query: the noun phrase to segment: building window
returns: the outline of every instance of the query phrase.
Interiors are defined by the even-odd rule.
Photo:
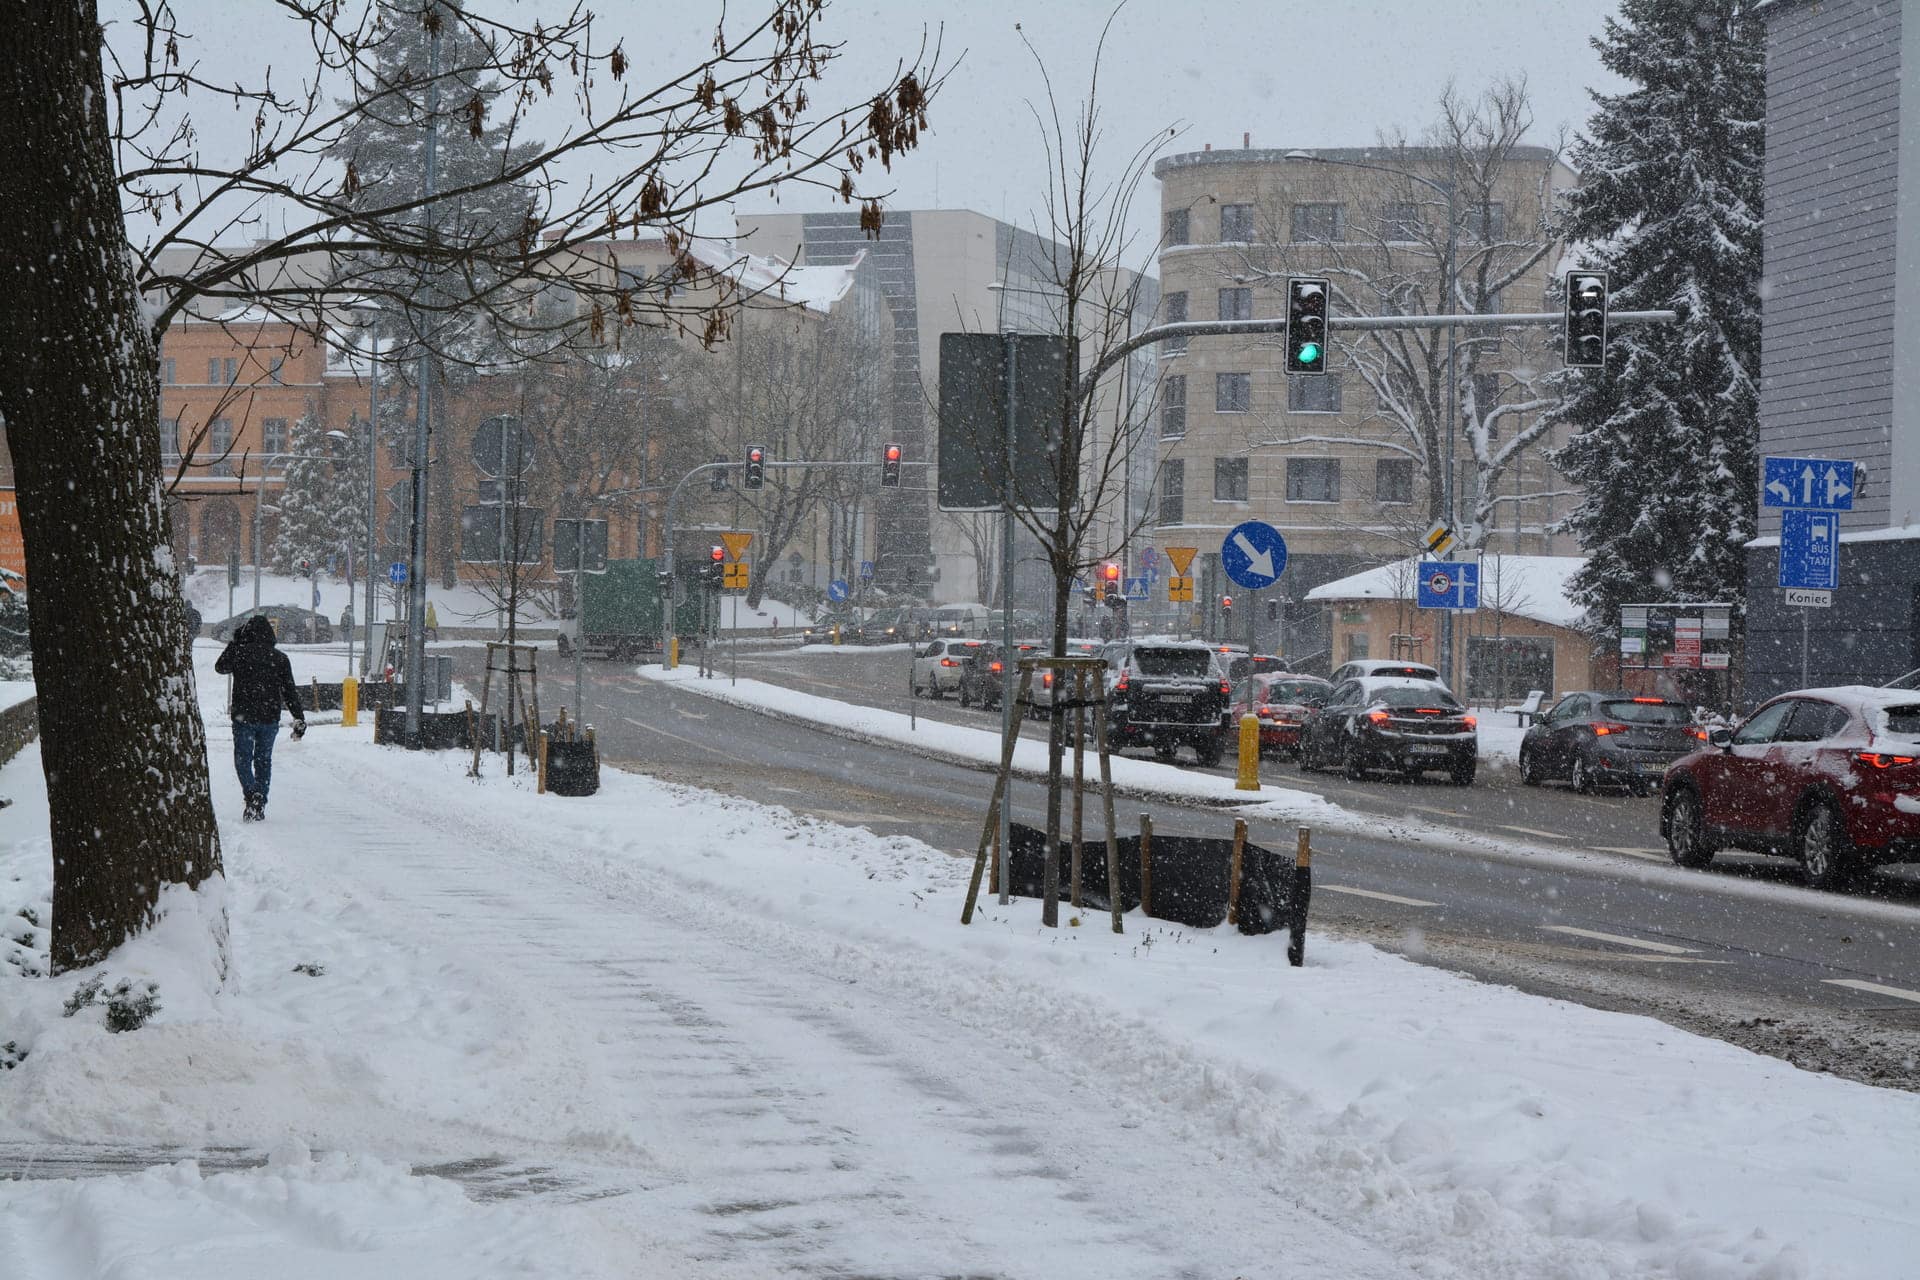
[[[1184,523],[1184,460],[1170,459],[1162,463],[1158,522],[1163,525],[1175,525]]]
[[[1220,209],[1221,224],[1220,241],[1224,243],[1251,243],[1254,239],[1253,206],[1249,204],[1221,204]]]
[[[237,380],[238,358],[208,358],[208,383],[214,385],[230,385]]]
[[[209,425],[207,434],[208,468],[209,474],[219,476],[232,475],[232,470],[228,456],[233,448],[234,438],[232,425],[229,419],[214,419]]]
[[[1190,243],[1189,232],[1189,209],[1169,210],[1165,216],[1165,245],[1170,246],[1182,246]]]
[[[1425,238],[1425,222],[1423,210],[1417,202],[1388,202],[1383,206],[1381,222],[1381,234],[1384,241],[1400,243],[1419,242]]]
[[[1249,413],[1251,405],[1250,373],[1221,373],[1216,375],[1216,412]]]
[[[177,459],[180,453],[179,434],[179,417],[163,418],[160,423],[160,450],[163,458]]]
[[[1467,235],[1484,243],[1501,239],[1505,234],[1503,202],[1496,201],[1463,209],[1463,228]]]
[[[1164,294],[1162,300],[1163,319],[1167,323],[1184,323],[1189,319],[1187,291],[1178,291]],[[1184,353],[1187,349],[1188,339],[1183,336],[1170,339],[1163,345],[1162,350],[1168,354]]]
[[[1180,438],[1186,434],[1186,400],[1187,378],[1181,374],[1164,378],[1161,385],[1161,438]]]
[[[285,418],[269,418],[262,421],[262,448],[264,453],[269,454],[285,453],[288,447],[288,424]]]
[[[1326,374],[1315,376],[1287,377],[1288,397],[1289,412],[1336,413],[1342,409],[1342,391],[1341,374]]]
[[[1249,458],[1242,457],[1217,457],[1214,461],[1215,480],[1214,491],[1214,501],[1244,502],[1248,500]]]
[[[1252,319],[1251,288],[1244,287],[1219,289],[1218,294],[1218,319],[1225,321],[1248,320]]]
[[[283,371],[285,362],[284,357],[275,356],[269,361],[268,368],[269,381],[273,385],[284,385]]]
[[[1376,476],[1375,491],[1376,501],[1381,504],[1411,504],[1413,500],[1414,463],[1410,458],[1383,458],[1376,461]]]
[[[1295,242],[1337,242],[1343,240],[1345,231],[1344,206],[1339,204],[1295,204],[1291,211],[1291,239]]]
[[[167,385],[176,385],[176,360],[172,358],[164,358],[161,362],[163,383]]]
[[[1326,458],[1289,458],[1286,464],[1286,499],[1290,502],[1309,502],[1332,503],[1340,501],[1340,463],[1338,459]]]

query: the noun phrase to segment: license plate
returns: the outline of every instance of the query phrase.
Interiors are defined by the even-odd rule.
[[[1162,695],[1156,700],[1162,704],[1173,705],[1189,705],[1193,698],[1189,695]]]
[[[1410,749],[1414,754],[1443,754],[1448,750],[1444,745],[1434,744],[1415,744]]]
[[[1664,773],[1667,764],[1660,762],[1641,761],[1636,763],[1634,767],[1637,772],[1644,773]]]

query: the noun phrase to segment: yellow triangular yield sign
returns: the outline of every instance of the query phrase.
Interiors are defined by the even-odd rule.
[[[739,561],[742,555],[750,544],[754,535],[750,532],[724,532],[719,535],[726,549],[730,560]]]
[[[1197,548],[1189,547],[1166,547],[1164,552],[1174,569],[1177,576],[1187,576],[1189,567],[1197,554]]]

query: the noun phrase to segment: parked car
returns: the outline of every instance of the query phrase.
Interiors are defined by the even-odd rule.
[[[1332,687],[1327,680],[1295,673],[1279,672],[1252,675],[1251,706],[1260,723],[1260,749],[1263,754],[1298,755],[1303,723],[1312,711],[1325,703]],[[1249,701],[1244,684],[1236,684],[1234,707],[1244,707]]]
[[[1687,867],[1705,866],[1720,848],[1731,847],[1798,858],[1808,883],[1818,888],[1839,887],[1870,866],[1920,860],[1920,694],[1910,690],[1849,686],[1795,691],[1767,701],[1736,728],[1711,730],[1710,745],[1673,764],[1663,779],[1660,827],[1674,863]]]
[[[246,611],[215,624],[211,632],[212,639],[229,642],[241,624],[255,616],[265,616],[273,628],[278,643],[288,644],[326,643],[333,639],[333,623],[321,613],[291,605],[268,605]]]
[[[910,689],[913,696],[937,699],[958,691],[965,662],[971,653],[988,643],[982,640],[956,640],[934,639],[919,647],[911,668]]]
[[[1232,732],[1229,706],[1231,689],[1208,646],[1198,642],[1154,642],[1122,641],[1105,647],[1109,745],[1115,751],[1148,746],[1161,761],[1173,761],[1180,745],[1192,748],[1203,767],[1217,764],[1229,746]]]
[[[1360,779],[1370,770],[1391,769],[1412,776],[1431,771],[1445,771],[1457,786],[1473,782],[1477,765],[1477,722],[1438,681],[1405,677],[1361,677],[1338,682],[1328,694],[1326,703],[1309,714],[1303,726],[1298,761],[1303,771],[1338,766],[1349,778]]]
[[[1330,677],[1331,684],[1338,685],[1348,680],[1372,677],[1392,677],[1425,680],[1443,683],[1437,669],[1427,664],[1402,660],[1374,659],[1355,659],[1347,662],[1335,669]]]
[[[1652,794],[1668,766],[1699,747],[1706,739],[1706,732],[1694,724],[1690,706],[1658,697],[1635,696],[1622,692],[1581,691],[1566,694],[1527,729],[1519,749],[1519,774],[1524,785],[1538,785],[1545,781],[1568,780],[1576,792],[1591,793],[1606,784],[1618,785],[1637,794]]]

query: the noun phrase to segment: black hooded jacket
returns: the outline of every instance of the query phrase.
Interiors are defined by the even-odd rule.
[[[278,724],[282,704],[288,708],[296,720],[305,719],[288,658],[275,647],[271,624],[263,617],[256,616],[241,625],[216,663],[216,672],[233,676],[230,713],[233,721],[249,724]]]

